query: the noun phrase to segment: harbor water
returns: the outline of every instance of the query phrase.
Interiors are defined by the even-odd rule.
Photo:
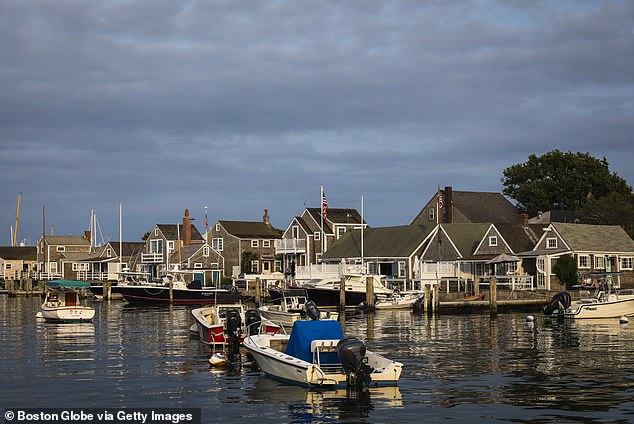
[[[408,311],[348,312],[345,319],[345,333],[366,340],[369,348],[404,364],[399,387],[372,389],[367,393],[348,393],[344,390],[313,390],[285,385],[262,375],[247,354],[243,355],[241,364],[221,370],[209,367],[210,350],[189,334],[192,307],[135,307],[120,301],[97,303],[94,324],[48,324],[35,319],[41,299],[0,295],[0,401],[3,408],[201,408],[202,423],[221,422],[259,423],[266,422],[358,422],[383,423],[428,422],[544,423],[549,422],[619,423],[634,422],[634,322],[620,324],[618,320],[565,322],[535,314],[535,321],[527,323],[526,314],[499,314],[495,320],[484,314],[421,316]]]

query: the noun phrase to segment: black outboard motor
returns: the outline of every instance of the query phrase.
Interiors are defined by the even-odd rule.
[[[257,310],[248,310],[245,314],[245,321],[246,333],[250,336],[259,334],[259,329],[261,322],[261,318]]]
[[[233,362],[235,358],[239,353],[240,340],[241,332],[241,318],[239,312],[235,310],[230,310],[226,312],[225,331],[228,341],[228,356],[230,361]]]
[[[306,311],[306,315],[312,320],[319,320],[320,318],[320,312],[317,306],[314,301],[310,300],[305,303],[304,307]]]
[[[371,379],[371,374],[373,370],[368,364],[368,360],[366,356],[366,346],[364,342],[353,337],[348,337],[338,341],[337,348],[342,367],[347,376],[346,379],[349,386],[353,387],[366,388],[370,385]]]
[[[543,309],[543,313],[547,315],[551,315],[555,310],[562,312],[566,309],[571,306],[571,295],[567,292],[560,292],[555,294],[545,307]]]

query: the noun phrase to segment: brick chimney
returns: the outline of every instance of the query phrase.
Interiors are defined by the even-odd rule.
[[[186,246],[190,244],[191,242],[191,219],[189,215],[189,210],[185,209],[183,220],[183,245]]]
[[[453,223],[453,204],[452,187],[450,186],[446,186],[445,189],[445,205],[446,210],[445,221],[447,223]]]
[[[269,224],[269,216],[268,209],[265,209],[264,212],[263,221],[265,224]]]
[[[91,231],[84,231],[84,239],[91,241]]]
[[[522,225],[526,226],[528,223],[528,221],[529,217],[527,213],[521,213],[520,216],[520,221]]]

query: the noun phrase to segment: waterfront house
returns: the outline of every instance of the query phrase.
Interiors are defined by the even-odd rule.
[[[328,208],[326,216],[323,220],[323,229],[322,225],[322,210],[318,208],[305,208],[301,215],[293,217],[280,239],[275,242],[276,254],[281,255],[283,264],[283,270],[289,274],[295,272],[294,279],[301,280],[323,277],[328,274],[325,267],[315,265],[321,262],[322,255],[338,240],[353,229],[367,228],[367,223],[362,222],[361,216],[357,210],[352,208]]]
[[[37,248],[34,246],[0,246],[0,279],[9,280],[19,280],[26,278],[33,277],[37,266]]]
[[[170,264],[180,264],[180,269],[193,271],[193,280],[201,281],[201,286],[216,286],[221,282],[224,268],[224,257],[210,246],[207,242],[185,245],[180,249],[176,249],[172,254],[170,260]]]
[[[366,272],[385,276],[387,280],[403,289],[412,289],[405,284],[414,279],[419,260],[432,226],[427,227],[420,225],[407,225],[390,227],[368,228],[363,230],[357,229],[348,232],[333,244],[322,257],[322,263],[337,265],[341,264],[350,265],[357,265]]]
[[[533,249],[519,254],[523,262],[534,261],[537,283],[537,287],[549,290],[557,290],[564,289],[553,272],[553,267],[561,255],[572,255],[577,262],[578,270],[581,274],[596,279],[601,278],[600,273],[618,273],[611,276],[615,287],[621,287],[634,288],[634,242],[622,227],[614,225],[594,225],[553,222],[543,229],[543,233]]]
[[[225,277],[231,277],[235,278],[244,273],[253,274],[259,274],[265,277],[274,273],[282,273],[281,255],[276,255],[275,241],[281,239],[283,231],[273,227],[270,223],[268,210],[266,209],[261,222],[218,220],[209,230],[207,237],[213,250],[221,254],[224,259],[223,273]]]
[[[44,235],[38,240],[37,247],[38,278],[43,280],[60,278],[69,279],[78,279],[77,275],[79,271],[88,271],[88,266],[84,261],[96,255],[91,251],[90,232],[85,232],[85,236],[76,236],[68,235],[64,236]]]
[[[203,237],[196,227],[192,224],[188,209],[186,209],[181,223],[175,224],[156,224],[148,236],[145,242],[145,252],[141,257],[142,271],[149,273],[154,279],[160,277],[166,273],[172,265],[179,265],[170,262],[173,254],[178,249],[191,244],[203,245],[204,241]]]
[[[432,197],[412,221],[412,225],[432,225],[438,223],[501,223],[514,224],[520,221],[520,211],[500,193],[486,192],[454,191],[450,185],[443,190],[440,190],[442,208],[438,209],[438,191]],[[437,214],[441,215],[439,220]]]

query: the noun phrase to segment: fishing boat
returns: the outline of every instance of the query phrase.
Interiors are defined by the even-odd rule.
[[[549,315],[566,318],[587,319],[616,318],[634,316],[634,294],[630,292],[608,291],[598,290],[593,297],[583,298],[573,301],[570,293],[566,292],[556,293],[544,308],[544,314]]]
[[[412,308],[415,303],[420,300],[424,298],[424,293],[413,292],[409,293],[405,292],[401,293],[395,292],[388,297],[379,298],[375,304],[375,309],[408,309]]]
[[[45,299],[40,307],[40,311],[42,318],[49,322],[85,322],[92,321],[95,314],[95,308],[82,305],[80,301],[79,290],[90,288],[90,283],[82,281],[68,280],[51,280],[46,283],[46,292]]]
[[[371,278],[372,280],[374,295],[378,297],[391,295],[393,291],[389,289],[382,283],[380,275],[373,275],[356,274],[345,276],[345,304],[348,306],[357,306],[366,301],[367,278]],[[304,285],[310,299],[314,301],[319,307],[328,306],[339,306],[341,279],[326,279],[315,282],[309,282]]]
[[[258,308],[260,315],[272,321],[291,328],[294,322],[298,320],[307,318],[306,309],[306,303],[310,301],[306,290],[302,288],[291,288],[293,289],[280,290],[279,296],[271,303],[263,305]],[[325,319],[338,319],[338,313],[333,311],[324,311],[320,313],[320,318]]]
[[[194,281],[188,282],[184,276],[194,273],[185,271],[173,271],[165,276],[161,285],[147,283],[138,285],[117,285],[116,292],[122,295],[124,299],[131,303],[162,303],[166,304],[170,302],[177,304],[201,304],[234,303],[241,300],[241,296],[235,289],[231,290],[214,287],[202,287],[199,281]]]
[[[313,319],[295,321],[290,336],[282,333],[272,334],[255,334],[246,336],[243,344],[253,357],[262,371],[271,377],[282,381],[306,387],[372,387],[396,385],[401,375],[402,364],[388,359],[367,349],[364,342],[353,337],[344,337],[340,323],[335,320],[324,320]]]
[[[223,348],[228,344],[231,331],[231,327],[234,327],[241,342],[249,326],[254,325],[262,325],[257,331],[269,332],[274,333],[279,331],[280,326],[267,320],[263,323],[257,311],[253,310],[245,310],[245,306],[241,303],[234,303],[230,304],[219,304],[193,309],[191,313],[195,323],[190,327],[190,331],[197,334],[201,342],[214,348]]]

